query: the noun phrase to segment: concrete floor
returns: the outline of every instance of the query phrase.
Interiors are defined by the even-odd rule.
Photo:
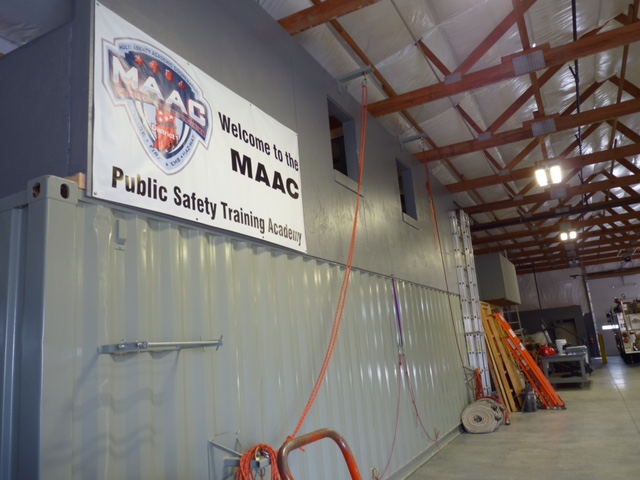
[[[496,432],[488,434],[462,434],[435,454],[430,460],[410,476],[408,480],[486,479],[513,480],[575,480],[628,480],[640,478],[640,364],[625,365],[618,356],[608,359],[607,365],[596,359],[592,364],[591,382],[583,388],[573,384],[558,385],[557,392],[567,406],[566,410],[539,410],[535,412],[512,414],[511,426],[502,425]]]

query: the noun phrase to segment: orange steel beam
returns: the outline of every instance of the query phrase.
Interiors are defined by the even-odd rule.
[[[449,83],[443,82],[373,103],[369,107],[370,113],[376,117],[419,105],[443,98],[517,77],[513,57],[509,57],[509,61],[501,64],[478,71],[461,75],[460,80]],[[552,48],[537,48],[528,50],[517,55],[519,57],[541,50],[545,64],[536,69],[541,69],[564,64],[573,60],[628,44],[640,40],[640,21],[631,24],[593,36],[586,36],[575,42]]]
[[[357,10],[375,3],[380,0],[325,0],[324,2],[312,6],[281,19],[278,22],[287,32],[293,35],[312,28],[353,12]]]

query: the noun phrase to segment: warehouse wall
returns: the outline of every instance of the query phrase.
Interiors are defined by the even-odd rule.
[[[360,131],[360,105],[324,69],[253,0],[218,1],[187,0],[180,2],[165,0],[139,0],[135,2],[108,0],[102,3],[298,134],[302,189],[308,252],[312,256],[343,263],[347,260],[356,194],[334,180],[326,99],[331,99],[354,119],[358,136]],[[20,115],[0,129],[0,141],[8,148],[1,161],[12,168],[12,176],[0,176],[0,190],[3,196],[23,190],[30,179],[43,174],[65,176],[86,170],[90,148],[90,86],[92,1],[77,2],[74,22],[10,54],[0,62],[0,100],[7,109]],[[441,252],[436,247],[426,190],[426,172],[376,120],[370,119],[368,126],[359,248],[356,252],[355,265],[368,270],[392,275],[445,290]],[[417,225],[403,222],[396,173],[396,158],[413,168],[418,213]],[[446,212],[453,209],[451,198],[437,181],[432,180],[442,233],[446,266],[453,279],[455,271],[451,260]]]
[[[607,314],[614,304],[614,298],[624,298],[627,302],[640,298],[640,275],[625,275],[619,264],[613,263],[590,268],[588,272],[596,274],[607,271],[619,271],[618,275],[602,278],[588,280],[588,285],[591,301],[591,307],[587,301],[587,296],[581,268],[570,268],[549,272],[542,272],[535,275],[518,275],[518,280],[523,303],[518,308],[522,310],[537,310],[541,302],[542,309],[562,307],[569,305],[580,305],[586,315],[593,307],[593,314],[592,319],[585,316],[585,322],[593,321],[596,334],[602,334],[607,355],[614,356],[618,355],[613,331],[601,328],[610,324]],[[625,268],[629,268],[635,265],[630,265]]]

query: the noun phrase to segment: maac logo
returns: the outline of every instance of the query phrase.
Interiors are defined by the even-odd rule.
[[[130,119],[141,142],[151,159],[165,172],[169,174],[176,173],[186,166],[193,155],[199,141],[206,147],[211,134],[210,109],[199,88],[191,78],[167,55],[150,45],[141,41],[126,39],[119,39],[113,44],[105,41],[103,45],[103,83],[115,104],[126,107]]]

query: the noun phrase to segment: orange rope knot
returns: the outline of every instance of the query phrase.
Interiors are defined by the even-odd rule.
[[[253,461],[258,461],[262,457],[266,456],[270,458],[271,480],[282,480],[277,465],[277,452],[270,446],[266,444],[258,444],[243,455],[240,460],[240,466],[235,480],[254,480],[254,473],[250,463]]]

